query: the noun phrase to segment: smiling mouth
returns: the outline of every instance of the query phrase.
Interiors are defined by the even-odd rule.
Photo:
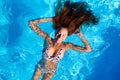
[[[56,40],[59,40],[61,36],[61,34],[59,34],[56,38]]]

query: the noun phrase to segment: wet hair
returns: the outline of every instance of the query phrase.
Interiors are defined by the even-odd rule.
[[[97,24],[98,22],[98,18],[96,18],[96,15],[95,17],[91,9],[90,8],[90,7],[87,2],[80,2],[82,1],[78,2],[75,2],[65,1],[64,4],[62,3],[62,4],[57,4],[57,6],[55,8],[55,16],[53,18],[53,28],[56,30],[62,27],[67,28],[68,32],[68,36],[69,35],[75,32],[75,30],[81,26],[82,25],[86,23],[89,24]],[[63,4],[63,6],[61,5]]]

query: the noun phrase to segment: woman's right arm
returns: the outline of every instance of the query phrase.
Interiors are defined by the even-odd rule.
[[[38,19],[32,20],[28,22],[31,29],[39,35],[43,37],[48,43],[51,43],[51,39],[49,35],[41,30],[37,25],[38,24],[43,22],[47,22],[52,21],[52,18],[42,18]]]

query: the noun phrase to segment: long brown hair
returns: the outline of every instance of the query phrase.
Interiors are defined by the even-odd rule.
[[[88,23],[97,24],[98,20],[98,18],[97,18],[93,15],[92,11],[89,6],[88,3],[84,2],[75,2],[65,1],[63,7],[62,4],[58,4],[55,8],[55,17],[53,17],[53,28],[57,30],[58,29],[62,27],[64,27],[68,29],[68,35],[69,35],[75,32],[76,29],[80,27],[78,26],[80,26],[85,23]]]

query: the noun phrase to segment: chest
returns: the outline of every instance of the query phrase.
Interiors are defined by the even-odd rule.
[[[51,46],[49,47],[48,47],[47,51],[47,55],[51,57],[55,57],[59,55],[60,55],[60,57],[61,59],[64,55],[64,51],[65,53],[64,47],[55,47]]]

